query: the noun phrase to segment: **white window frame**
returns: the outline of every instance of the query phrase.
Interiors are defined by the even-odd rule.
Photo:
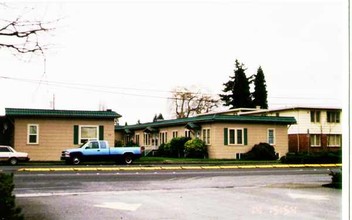
[[[322,145],[321,140],[321,134],[310,134],[310,146],[313,147],[320,147],[322,146],[321,143]]]
[[[27,144],[39,144],[39,124],[28,124],[27,127]],[[31,135],[35,135],[36,137],[36,142],[32,142],[30,141],[30,137]],[[30,130],[31,127],[36,127],[36,134],[31,134],[30,132],[31,128]]]
[[[339,134],[331,134],[327,135],[327,146],[330,147],[340,147],[341,145],[341,135]],[[331,144],[331,138],[334,138],[335,139],[333,144]],[[338,142],[337,144],[335,143]]]
[[[135,134],[135,142],[139,147],[140,145],[140,134],[138,133],[139,134]]]
[[[99,140],[99,125],[79,125],[79,143],[83,143],[82,140],[88,140],[86,141],[93,140]],[[90,138],[82,137],[82,128],[96,128],[96,137]]]
[[[327,123],[340,123],[340,112],[338,111],[327,111]]]
[[[173,131],[172,132],[173,138],[177,138],[178,136],[178,132],[179,131],[175,130]]]
[[[206,145],[210,145],[211,144],[210,140],[211,134],[210,128],[206,128],[202,129],[202,138],[204,142]]]
[[[311,110],[310,115],[311,119],[311,123],[320,123],[321,117],[321,111],[317,110]]]
[[[166,144],[168,140],[167,137],[167,131],[163,131],[159,133],[160,144]]]
[[[228,145],[244,145],[244,128],[228,128]],[[241,137],[242,135],[241,142],[241,143],[238,142],[238,131],[241,131]],[[234,141],[232,144],[231,139],[231,131],[234,131]]]
[[[151,144],[151,134],[149,133],[144,133],[143,138],[143,144],[146,146],[150,146]]]
[[[186,128],[184,133],[186,138],[187,137],[191,138],[191,130],[187,129]]]
[[[274,128],[268,128],[267,131],[267,143],[271,145],[275,145],[276,143],[276,133]],[[273,138],[272,136],[273,141],[271,143],[270,140],[270,134],[271,130],[272,132]]]

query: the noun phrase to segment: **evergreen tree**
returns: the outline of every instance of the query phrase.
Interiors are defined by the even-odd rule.
[[[164,120],[164,118],[162,114],[160,113],[157,118],[157,121]]]
[[[0,219],[3,220],[21,220],[25,218],[21,212],[21,208],[20,208],[16,206],[15,195],[13,195],[14,184],[13,183],[13,174],[9,175],[11,174],[0,173]]]
[[[255,76],[254,83],[254,91],[252,95],[253,95],[253,105],[255,106],[259,106],[263,109],[267,109],[268,107],[267,98],[267,94],[265,77],[263,71],[261,67],[259,67]]]
[[[153,119],[153,122],[158,122],[156,121],[164,120],[164,119],[161,113],[160,112],[158,116],[156,113]]]
[[[245,74],[245,71],[244,64],[240,64],[238,60],[237,61],[236,59],[235,64],[234,76],[230,76],[230,80],[222,85],[226,86],[225,87],[222,91],[226,94],[220,94],[220,97],[223,102],[224,100],[224,105],[226,106],[230,106],[230,109],[245,107],[248,108],[253,107],[251,97],[250,90],[249,81]]]
[[[157,120],[157,115],[156,113],[153,119],[153,122],[156,122]]]

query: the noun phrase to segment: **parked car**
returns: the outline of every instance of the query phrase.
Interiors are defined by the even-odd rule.
[[[121,162],[125,164],[132,164],[133,160],[138,158],[142,156],[141,148],[136,146],[137,147],[109,147],[108,141],[100,140],[91,140],[79,147],[80,148],[69,149],[62,151],[61,158],[67,164],[72,164],[77,165],[84,161],[110,161]]]
[[[28,157],[28,153],[22,152],[17,152],[16,150],[9,146],[0,145],[0,161],[3,162],[7,162],[12,165],[16,165],[19,161],[28,161],[31,159]]]

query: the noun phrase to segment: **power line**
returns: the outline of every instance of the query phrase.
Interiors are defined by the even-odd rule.
[[[59,87],[74,89],[86,90],[88,91],[103,92],[115,94],[129,95],[155,98],[174,99],[173,97],[168,97],[157,95],[152,95],[140,94],[121,92],[112,91],[108,91],[105,89],[118,90],[130,90],[142,92],[164,93],[171,94],[175,93],[177,91],[167,90],[149,89],[145,88],[141,89],[142,88],[123,87],[94,84],[77,83],[69,82],[51,81],[45,80],[45,83],[41,78],[40,80],[34,79],[18,78],[14,77],[0,76],[0,78],[4,79],[24,82],[29,83],[38,84],[39,87],[42,84]],[[187,91],[188,93],[193,94],[201,94],[210,96],[214,96],[215,94],[197,92],[191,91]],[[105,90],[97,89],[95,88],[102,88]]]
[[[145,92],[162,93],[172,94],[176,91],[170,91],[154,89],[125,87],[111,86],[95,84],[76,83],[72,82],[52,81],[44,80],[46,81],[35,79],[31,79],[12,77],[4,76],[0,76],[0,79],[10,80],[17,81],[34,84],[38,84],[38,86],[45,84],[51,86],[71,89],[87,91],[92,92],[96,92],[122,95],[131,96],[143,97],[165,99],[174,99],[174,97],[158,95],[145,94]],[[337,101],[338,99],[334,98],[330,98],[324,97],[325,98],[310,97],[304,96],[306,97],[295,97],[273,96],[269,96],[268,99],[278,100],[282,99],[289,100],[333,100]],[[138,91],[138,93],[133,93],[117,91],[115,90],[123,90]],[[204,95],[215,96],[219,94],[200,93]],[[189,93],[194,94],[198,94],[201,92],[196,92],[188,91]],[[289,104],[287,103],[281,103],[284,104]]]
[[[130,88],[120,87],[106,86],[94,84],[71,83],[67,82],[49,81],[47,81],[46,79],[45,83],[46,85],[51,86],[65,88],[93,92],[97,92],[115,94],[134,96],[153,98],[171,99],[173,99],[169,97],[152,95],[140,94],[123,92],[104,90],[105,89],[100,89],[98,88],[118,89],[129,90],[150,91],[157,92],[155,91],[163,92],[167,92],[165,91],[149,89],[144,89]],[[30,79],[20,78],[10,77],[0,76],[1,79],[18,81],[28,83],[37,84],[44,83],[40,80]]]

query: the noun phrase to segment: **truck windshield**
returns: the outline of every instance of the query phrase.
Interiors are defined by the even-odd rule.
[[[83,143],[79,146],[79,148],[83,148],[89,143],[87,142]]]

